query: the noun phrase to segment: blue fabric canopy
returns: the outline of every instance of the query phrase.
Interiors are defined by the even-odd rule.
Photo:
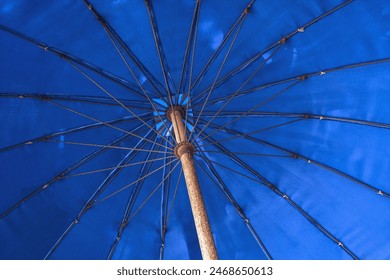
[[[176,0],[44,1],[0,0],[0,259],[200,259],[201,255],[181,165],[174,153],[175,141],[166,111],[174,105],[182,106],[187,133],[196,150],[193,157],[218,254],[221,259],[390,259],[390,3],[385,0],[274,1],[256,0]]]

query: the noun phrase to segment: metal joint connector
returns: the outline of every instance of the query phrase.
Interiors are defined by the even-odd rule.
[[[185,141],[180,143],[175,147],[174,151],[175,155],[180,159],[182,155],[186,154],[187,153],[193,155],[195,151],[195,149],[194,145],[187,141]]]

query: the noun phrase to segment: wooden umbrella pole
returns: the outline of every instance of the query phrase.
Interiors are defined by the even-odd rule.
[[[211,231],[206,210],[200,188],[193,160],[194,146],[188,142],[186,131],[183,121],[184,109],[180,106],[174,106],[167,111],[167,117],[171,120],[177,144],[175,151],[176,156],[180,159],[182,166],[188,193],[192,210],[201,251],[203,259],[208,260],[216,260],[218,257],[213,237]]]

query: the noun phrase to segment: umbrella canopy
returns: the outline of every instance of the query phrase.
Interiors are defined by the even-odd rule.
[[[181,164],[178,158],[178,142],[170,115],[175,107],[185,128],[185,138],[194,146],[186,151],[192,155],[217,252],[220,259],[390,259],[390,4],[386,0],[272,1],[165,0],[45,1],[0,0],[0,248],[1,259],[200,259],[201,254]]]

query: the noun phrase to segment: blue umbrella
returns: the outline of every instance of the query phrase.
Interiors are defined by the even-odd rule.
[[[390,259],[390,74],[390,5],[386,0],[274,1],[254,1],[180,0],[44,1],[0,0],[0,113],[1,119],[0,134],[0,259],[197,259],[201,258],[240,259]]]

